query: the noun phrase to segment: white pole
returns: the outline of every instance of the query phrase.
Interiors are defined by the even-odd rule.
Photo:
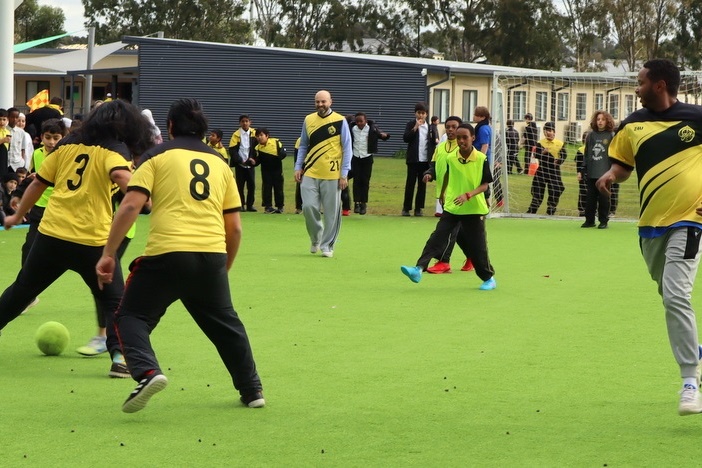
[[[91,71],[93,68],[93,51],[95,44],[95,27],[91,27],[88,29],[89,33],[88,38],[87,61],[87,65],[86,70],[88,70],[88,74],[86,74],[85,78],[83,98],[83,104],[84,114],[87,114],[90,110],[92,99],[93,76]]]
[[[14,42],[14,9],[22,2],[4,1],[0,1],[0,67],[3,71],[0,75],[0,107],[6,108],[14,106],[14,54],[13,50]]]

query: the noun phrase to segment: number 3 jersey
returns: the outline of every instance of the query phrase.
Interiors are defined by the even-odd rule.
[[[149,235],[144,255],[150,256],[173,252],[193,252],[226,253],[224,220],[223,214],[240,210],[241,203],[235,180],[228,164],[218,153],[196,138],[182,136],[161,144],[145,153],[128,186],[128,191],[138,190],[150,197],[153,202]]]
[[[43,234],[67,241],[90,246],[105,246],[113,216],[113,209],[111,197],[112,180],[111,175],[114,170],[130,170],[130,154],[125,144],[116,141],[104,142],[100,145],[89,146],[82,143],[78,137],[72,135],[62,140],[53,152],[48,155],[41,165],[37,175],[38,179],[54,188],[38,230]]]

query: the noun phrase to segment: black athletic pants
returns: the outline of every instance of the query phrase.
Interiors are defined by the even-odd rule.
[[[468,251],[476,273],[484,282],[494,276],[494,270],[489,260],[484,215],[457,215],[444,211],[441,216],[435,230],[431,235],[425,246],[425,251],[431,251],[432,257],[437,252],[443,251],[448,246],[448,241],[459,226],[457,235],[461,240],[458,245],[467,247],[464,252],[468,258]],[[425,270],[431,257],[427,259],[424,251],[417,264]]]
[[[364,158],[352,157],[351,166],[354,178],[353,179],[353,197],[354,203],[368,203],[369,185],[372,173],[373,163],[373,155]]]
[[[100,314],[106,318],[107,336],[107,347],[111,355],[120,348],[112,322],[124,289],[124,284],[121,267],[117,261],[112,283],[104,285],[102,290],[99,289],[95,267],[102,254],[103,246],[92,247],[65,241],[38,232],[27,257],[14,283],[8,287],[0,297],[0,329],[19,316],[29,303],[52,284],[69,269],[79,274],[90,289]]]
[[[424,173],[429,167],[429,162],[417,162],[415,163],[407,163],[407,173],[404,196],[403,211],[412,211],[412,206],[415,183],[417,186],[416,196],[414,200],[414,208],[415,212],[424,208],[425,204],[426,186],[426,182],[423,182]]]
[[[127,364],[133,378],[138,381],[149,371],[161,372],[149,338],[168,307],[177,300],[181,301],[200,328],[215,346],[231,376],[235,387],[242,395],[261,390],[261,385],[246,331],[232,305],[226,266],[226,254],[210,253],[174,252],[161,255],[139,257],[132,262],[124,296],[116,315],[116,324]]]
[[[242,207],[250,208],[254,206],[255,200],[255,167],[245,168],[238,165],[235,168],[235,177],[242,205]],[[246,186],[246,193],[244,193],[244,186]]]
[[[275,201],[275,206],[280,209],[283,209],[284,205],[284,178],[282,170],[282,162],[278,161],[261,165],[262,189],[262,205],[267,208],[273,206],[273,201]]]

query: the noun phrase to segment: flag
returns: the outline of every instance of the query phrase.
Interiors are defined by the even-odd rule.
[[[38,108],[43,107],[49,104],[49,92],[46,88],[38,93],[25,104],[30,108],[29,112],[31,112]]]

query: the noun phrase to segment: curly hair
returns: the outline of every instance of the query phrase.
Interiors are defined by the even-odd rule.
[[[77,132],[82,142],[87,145],[94,146],[113,140],[123,142],[134,156],[139,156],[153,145],[152,140],[151,127],[148,121],[141,113],[137,107],[123,100],[115,100],[107,102],[92,110]]]
[[[599,115],[604,115],[606,120],[605,130],[610,132],[614,130],[615,123],[613,118],[611,114],[606,111],[602,110],[596,110],[593,115],[590,122],[590,128],[594,131],[599,131],[597,123],[597,119]]]

